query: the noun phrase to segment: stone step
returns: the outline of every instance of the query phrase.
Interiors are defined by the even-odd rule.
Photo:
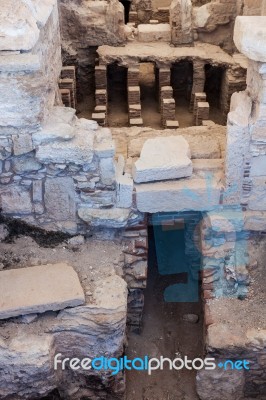
[[[22,315],[34,313],[42,313],[48,311],[57,311],[69,307],[74,307],[85,303],[85,298],[84,293],[79,281],[78,275],[72,267],[64,263],[58,263],[26,268],[6,270],[0,272],[0,319],[5,319]]]
[[[138,27],[138,41],[141,42],[171,42],[171,29],[170,24],[164,23],[160,23],[162,24],[140,24]]]

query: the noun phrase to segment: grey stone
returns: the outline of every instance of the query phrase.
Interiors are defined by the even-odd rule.
[[[182,136],[171,136],[167,137],[158,137],[153,139],[149,139],[145,142],[141,152],[140,159],[135,162],[132,169],[133,178],[135,182],[139,183],[144,182],[168,180],[191,176],[193,167],[192,169],[191,155],[188,143]]]
[[[32,151],[34,149],[32,141],[32,136],[28,134],[22,134],[24,135],[14,136],[13,137],[12,136],[14,148],[13,146],[14,155],[18,155],[25,154]]]
[[[219,400],[223,399],[228,400],[243,400],[243,392],[245,380],[244,377],[244,371],[235,370],[231,370],[230,373],[222,369],[217,368],[214,370],[201,370],[197,375],[196,382],[197,392],[201,400]]]
[[[68,307],[72,307],[80,305],[85,302],[84,292],[81,286],[77,275],[73,268],[66,264],[62,263],[60,264],[51,264],[40,266],[3,271],[0,272],[0,319],[5,319],[16,316],[33,313],[41,313],[51,310],[55,311]]]
[[[10,185],[1,189],[0,190],[0,203],[4,214],[30,214],[32,211],[32,206],[30,192],[23,187],[16,185]]]
[[[57,221],[75,220],[76,214],[76,209],[75,192],[73,179],[69,177],[60,177],[56,178],[48,178],[45,183],[45,187],[44,200],[46,209],[49,216]]]
[[[81,219],[86,222],[92,226],[100,227],[113,228],[120,228],[126,226],[128,219],[130,215],[130,209],[121,208],[101,209],[94,209],[87,207],[82,207],[78,209],[78,214]]]

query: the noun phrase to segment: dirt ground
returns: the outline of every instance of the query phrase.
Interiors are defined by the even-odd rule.
[[[148,356],[151,357],[158,357],[162,356],[171,358],[187,356],[192,359],[203,356],[203,319],[201,302],[195,303],[165,303],[163,297],[163,289],[171,283],[171,277],[159,275],[157,266],[153,239],[149,244],[150,248],[148,282],[147,288],[145,292],[145,304],[143,322],[143,329],[140,335],[130,331],[127,355],[131,358]],[[127,371],[127,400],[198,400],[195,387],[195,372],[186,370],[176,371],[172,371],[165,369],[162,371],[154,371],[150,377],[147,372],[131,371]],[[199,321],[196,323],[187,322],[182,319],[184,314],[195,314],[199,316]],[[180,275],[180,283],[183,279]]]

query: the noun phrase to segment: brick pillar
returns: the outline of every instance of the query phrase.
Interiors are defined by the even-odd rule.
[[[205,63],[201,61],[194,61],[193,64],[193,84],[191,96],[190,107],[190,112],[193,112],[194,104],[194,99],[195,93],[200,93],[204,92],[205,82]]]

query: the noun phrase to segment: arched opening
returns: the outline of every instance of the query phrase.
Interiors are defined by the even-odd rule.
[[[131,6],[131,1],[129,0],[119,0],[122,4],[124,6],[125,18],[125,23],[126,25],[129,21],[129,14]]]
[[[222,83],[225,71],[225,67],[215,66],[206,63],[205,68],[205,84],[204,91],[207,96],[207,102],[209,102],[210,108],[210,119],[219,124],[223,124],[223,116],[221,112],[221,91]]]
[[[128,126],[128,107],[127,84],[127,67],[119,66],[116,62],[107,66],[107,85],[108,107],[108,125],[113,127],[124,126]]]
[[[186,61],[181,61],[176,63],[172,64],[171,73],[171,85],[173,89],[173,94],[176,104],[176,118],[179,122],[179,126],[182,127],[194,126],[193,115],[189,112],[189,108],[193,82],[193,66],[192,62]]]

